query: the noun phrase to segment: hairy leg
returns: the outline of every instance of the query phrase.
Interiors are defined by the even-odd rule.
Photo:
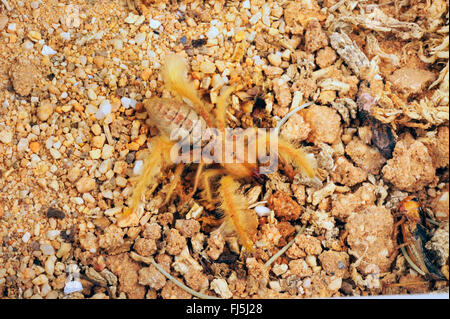
[[[215,203],[218,202],[213,199],[213,193],[212,188],[210,182],[211,178],[215,177],[216,176],[224,174],[226,172],[222,169],[210,169],[205,171],[202,175],[202,184],[204,188],[204,194],[206,198],[205,199],[210,207],[214,207]]]
[[[162,137],[157,137],[152,143],[152,149],[148,156],[145,158],[143,166],[142,174],[134,178],[137,182],[134,188],[129,208],[124,212],[123,217],[136,213],[137,210],[141,202],[145,192],[150,184],[155,183],[156,179],[156,175],[160,172],[160,167],[166,163],[170,163],[170,150],[174,143]],[[157,186],[157,184],[152,188],[152,193]]]
[[[184,168],[184,164],[183,163],[179,163],[174,173],[173,178],[170,184],[168,191],[166,195],[165,202],[164,200],[163,205],[167,204],[171,198],[173,194],[180,181],[182,172],[183,172]]]

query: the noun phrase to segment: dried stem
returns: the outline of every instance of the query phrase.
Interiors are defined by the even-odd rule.
[[[271,264],[275,261],[282,255],[292,246],[295,241],[295,236],[290,242],[281,249],[266,262],[265,265],[266,268],[269,268]],[[306,228],[306,225],[304,225],[298,232],[296,235],[299,235],[303,233]]]

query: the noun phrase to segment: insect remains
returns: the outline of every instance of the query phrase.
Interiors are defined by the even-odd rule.
[[[443,280],[445,279],[440,269],[434,264],[432,254],[425,246],[425,245],[429,239],[427,232],[425,215],[420,205],[418,198],[411,195],[402,200],[399,206],[398,214],[400,219],[397,224],[400,228],[400,233],[398,237],[399,247],[411,267],[420,274],[430,279]]]

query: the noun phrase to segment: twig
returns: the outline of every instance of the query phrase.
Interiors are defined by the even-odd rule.
[[[313,104],[315,102],[307,102],[309,103],[305,103],[297,107],[292,110],[281,119],[278,123],[276,127],[276,133],[278,134],[280,130],[282,125],[293,115],[304,108],[305,108]]]
[[[267,202],[267,200],[263,201],[257,202],[249,206],[248,209],[251,209],[256,207],[260,205],[266,204]]]
[[[265,265],[266,268],[270,267],[270,265],[282,255],[292,246],[295,241],[295,236],[290,242],[281,249],[266,262]],[[304,225],[298,232],[296,235],[296,236],[302,234],[306,228],[306,225]]]
[[[131,256],[134,260],[148,264],[152,264],[159,271],[170,281],[172,282],[180,288],[184,290],[192,295],[201,299],[222,299],[217,297],[204,294],[193,290],[182,283],[174,277],[169,273],[165,271],[163,267],[156,262],[153,257],[146,257],[138,255],[137,253],[131,252]]]

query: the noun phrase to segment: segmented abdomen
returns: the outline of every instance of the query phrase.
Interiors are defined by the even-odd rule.
[[[206,127],[206,123],[193,109],[186,104],[172,99],[160,98],[155,97],[146,101],[145,103],[145,107],[149,116],[149,122],[158,128],[161,134],[176,141],[180,139],[183,134],[190,134],[194,136],[196,135],[192,133],[195,127],[204,130]],[[198,134],[198,138],[202,137]],[[198,141],[194,140],[194,144]]]

